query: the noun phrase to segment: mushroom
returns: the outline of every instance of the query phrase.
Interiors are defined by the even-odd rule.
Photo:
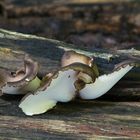
[[[30,93],[26,95],[23,98],[19,106],[26,115],[30,115],[31,116],[36,114],[40,114],[45,112],[49,110],[55,106],[57,102],[66,102],[70,101],[75,98],[77,94],[76,94],[78,89],[77,89],[79,82],[79,81],[77,78],[77,74],[80,72],[87,74],[92,79],[91,82],[95,82],[94,81],[96,77],[92,69],[88,66],[84,64],[80,63],[74,63],[67,66],[63,67],[58,71],[52,75],[50,76],[45,76],[47,77],[46,81],[44,78],[43,82],[37,92],[33,93]]]
[[[85,55],[78,53],[74,51],[66,51],[62,57],[61,62],[61,66],[63,67],[71,64],[77,62],[78,63],[82,63],[90,66],[92,63],[93,59]]]
[[[131,60],[127,60],[123,62],[122,62],[115,66],[114,70],[111,73],[102,75],[97,78],[96,78],[95,82],[90,84],[86,84],[84,88],[79,91],[79,96],[83,99],[95,99],[103,95],[111,89],[122,77],[134,67],[135,63],[135,62]]]
[[[134,61],[128,60],[118,64],[114,70],[110,74],[106,74],[99,76],[98,68],[97,67],[95,63],[93,58],[88,57],[88,56],[77,53],[73,51],[67,51],[69,52],[65,52],[64,56],[63,54],[61,65],[64,66],[70,64],[74,62],[78,62],[83,63],[87,65],[92,68],[95,75],[96,75],[96,79],[94,83],[89,82],[91,78],[87,74],[83,74],[81,71],[77,76],[78,80],[79,79],[83,81],[77,85],[79,86],[80,84],[83,86],[80,86],[79,91],[79,96],[83,99],[94,99],[99,97],[104,94],[112,88],[127,72],[133,68],[132,63],[133,65]]]
[[[99,72],[96,64],[95,63],[94,59],[85,55],[78,53],[74,51],[66,51],[62,57],[61,62],[61,66],[63,67],[73,63],[77,63],[75,62],[81,63],[87,65],[92,68],[93,72],[96,76],[97,77],[99,76]],[[83,78],[85,83],[89,83],[91,79],[87,74],[80,72],[77,76],[78,78],[82,80]]]
[[[37,91],[33,92],[30,93],[24,96],[19,105],[19,106],[25,114],[30,116],[39,114],[44,113],[49,110],[51,109],[55,106],[57,102],[68,102],[74,99],[77,95],[81,97],[83,99],[94,99],[99,97],[104,94],[114,86],[124,75],[134,67],[135,63],[134,61],[130,60],[128,62],[128,60],[118,64],[110,74],[106,74],[99,76],[98,70],[97,67],[93,61],[93,59],[84,55],[80,54],[77,53],[73,51],[69,51],[64,54],[62,58],[62,63],[61,61],[62,66],[59,70],[54,73],[50,73],[45,76],[42,81]]]
[[[3,68],[0,69],[0,88],[2,93],[5,94],[25,94],[29,92],[34,91],[40,86],[40,80],[37,76],[38,68],[38,64],[35,60],[34,62],[26,53],[24,61],[24,68],[22,68],[18,70],[15,72],[10,72],[10,71]]]

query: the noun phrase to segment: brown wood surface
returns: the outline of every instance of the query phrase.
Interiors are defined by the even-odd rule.
[[[18,106],[17,98],[9,100],[9,97],[3,97],[0,101],[0,139],[5,140],[10,139],[29,139],[33,140],[52,139],[72,139],[79,139],[77,140],[86,139],[97,139],[101,140],[116,139],[138,140],[140,136],[140,104],[137,102],[122,102],[116,101],[118,102],[92,101],[82,101],[76,100],[76,101],[64,104],[57,104],[56,108],[42,115],[35,116],[33,117],[29,117],[25,116],[17,106]]]
[[[130,75],[126,77],[122,80],[110,91],[103,97],[96,100],[87,101],[78,99],[68,103],[60,103],[52,110],[44,114],[31,117],[25,116],[21,110],[18,107],[19,102],[22,97],[20,96],[9,96],[7,95],[0,97],[0,140],[16,140],[25,139],[29,140],[64,139],[69,139],[73,140],[78,139],[96,139],[103,140],[114,139],[139,140],[140,136],[140,80],[139,75],[140,69],[138,68],[130,72]],[[20,51],[28,53],[35,59],[40,63],[40,76],[43,76],[47,72],[56,70],[60,65],[60,60],[64,50],[59,48],[60,45],[64,48],[79,49],[75,46],[54,40],[49,39],[35,36],[20,34],[3,30],[1,28],[0,33],[0,66],[3,67],[14,70],[23,64],[22,62],[23,56]],[[104,50],[100,48],[99,50],[90,51],[80,48],[79,52],[83,49],[89,56],[88,51],[94,55],[98,52],[98,58],[96,55],[97,64],[101,66],[105,72],[106,71],[105,67],[109,70],[118,60],[118,58],[109,63],[106,58],[109,56],[110,51],[105,54],[105,58],[102,58],[102,53]],[[121,55],[119,59],[123,59]]]
[[[112,61],[108,61],[108,57],[110,56],[111,52],[112,51],[105,51],[101,48],[95,49],[89,47],[85,49],[84,47],[80,47],[80,48],[76,46],[55,40],[48,39],[46,38],[29,35],[20,34],[0,29],[0,48],[1,46],[0,53],[0,67],[3,67],[12,71],[19,69],[19,67],[23,66],[23,61],[24,53],[28,53],[29,54],[37,61],[38,61],[40,67],[39,70],[39,77],[42,77],[41,78],[46,74],[50,72],[55,71],[59,68],[60,68],[60,61],[63,54],[65,52],[64,49],[73,49],[81,53],[83,50],[85,54],[92,56],[94,56],[94,58],[99,68],[99,70],[103,72],[103,73],[107,73],[111,71],[116,63],[120,62],[124,60],[125,59],[123,58],[128,59],[123,56],[118,57],[114,57]],[[140,92],[140,68],[135,68],[127,74],[120,82],[120,84],[117,84],[115,89],[112,90],[115,90],[109,93],[111,99],[119,98],[121,100],[139,100]],[[114,95],[114,91],[117,89],[118,93]],[[113,57],[115,55],[114,52],[112,53]],[[105,54],[102,56],[103,52]],[[107,98],[109,98],[108,95]]]
[[[48,37],[51,38],[55,38],[60,40],[64,40],[71,35],[76,34],[80,34],[84,32],[92,32],[109,34],[117,36],[121,41],[125,41],[127,39],[135,41],[139,41],[135,35],[139,35],[140,31],[140,5],[139,1],[135,0],[121,0],[117,1],[109,0],[103,0],[99,1],[95,0],[90,0],[86,1],[82,0],[68,0],[70,1],[61,0],[57,1],[55,0],[49,1],[51,0],[28,0],[30,1],[21,0],[20,2],[17,0],[3,0],[0,4],[0,10],[1,8],[0,17],[0,27],[17,31],[25,33],[30,33]],[[121,33],[121,38],[120,36]]]
[[[7,31],[0,29],[0,66],[11,70],[15,70],[23,64],[23,54],[19,53],[19,51],[28,53],[36,60],[40,63],[39,76],[41,77],[51,71],[57,70],[60,66],[60,59],[64,52],[64,49],[75,49],[79,52],[95,57],[98,67],[104,72],[110,71],[116,63],[128,57],[127,53],[117,57],[114,56],[118,49],[130,49],[133,47],[140,51],[140,42],[139,38],[140,32],[140,4],[138,0],[66,0],[5,0],[0,0],[0,28],[8,29],[25,33],[29,33],[43,36],[48,38],[20,34]],[[0,140],[45,140],[49,139],[80,140],[85,139],[92,140],[110,140],[114,139],[121,140],[140,140],[140,68],[136,68],[131,71],[122,79],[105,95],[97,100],[88,101],[77,99],[68,103],[60,103],[52,110],[44,114],[31,117],[25,116],[18,106],[21,96],[4,96],[0,97]],[[76,46],[64,43],[59,41],[48,39],[49,38],[68,41],[67,42],[75,44]],[[114,55],[112,61],[108,61],[110,54]],[[138,51],[138,56],[140,56]]]

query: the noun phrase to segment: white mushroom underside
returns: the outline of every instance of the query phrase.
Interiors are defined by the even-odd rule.
[[[20,89],[20,88],[7,85],[5,85],[2,89],[2,93],[7,94],[13,94],[11,95],[20,94],[25,94],[21,92]]]
[[[133,68],[133,66],[129,66],[129,65],[124,68],[119,69],[121,70],[115,71],[113,73],[106,75],[99,76],[95,81],[95,82],[91,84],[87,84],[80,92],[80,97],[83,99],[93,99],[97,98],[101,96],[111,89],[125,74]]]
[[[74,83],[76,79],[76,75],[75,77],[76,72],[73,70],[69,70],[65,71],[60,71],[57,78],[53,79],[50,85],[51,86],[48,86],[46,90],[42,91],[39,91],[34,94],[30,94],[21,102],[19,106],[23,111],[26,115],[30,115],[39,114],[43,113],[50,109],[54,107],[58,101],[63,102],[67,102],[71,100],[75,95],[76,94],[75,91]]]
[[[18,87],[10,86],[7,84],[1,89],[2,91],[2,93],[7,94],[17,95],[18,94],[26,94],[28,92],[35,91],[40,85],[40,79],[37,77],[31,81],[26,85],[25,85]]]

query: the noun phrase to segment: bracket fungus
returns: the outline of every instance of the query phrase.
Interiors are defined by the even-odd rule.
[[[29,116],[40,114],[45,112],[51,109],[55,106],[57,102],[68,102],[72,100],[76,97],[78,96],[83,99],[94,99],[99,97],[104,94],[112,88],[124,75],[134,67],[136,61],[128,60],[118,64],[111,73],[102,75],[99,75],[98,69],[94,61],[94,59],[84,55],[76,53],[77,52],[71,51],[67,51],[63,56],[61,62],[62,67],[57,71],[54,73],[50,73],[44,77],[40,85],[40,86],[36,92],[32,92],[26,95],[23,98],[20,103],[19,106],[26,115],[31,115]]]
[[[10,72],[10,71],[3,68],[0,68],[0,89],[3,95],[4,94],[15,94],[13,95],[20,94],[25,94],[29,92],[34,92],[40,85],[40,80],[37,76],[38,68],[38,64],[37,62],[32,60],[27,54],[25,54],[24,63],[24,67],[14,72]]]

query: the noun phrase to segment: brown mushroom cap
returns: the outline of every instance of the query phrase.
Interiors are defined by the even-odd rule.
[[[82,63],[87,65],[91,65],[91,64],[93,60],[93,59],[85,55],[77,53],[78,52],[72,51],[66,51],[62,57],[61,62],[61,66],[63,67],[69,65],[73,63],[77,63],[75,62],[80,63]]]
[[[8,92],[7,94],[11,94],[10,91],[10,89],[12,93],[12,89],[15,93],[16,94],[20,94],[15,92],[17,91],[18,92],[22,89],[23,91],[23,87],[25,87],[27,85],[36,78],[38,70],[38,64],[37,62],[32,60],[29,56],[29,55],[26,54],[25,56],[24,63],[24,67],[20,69],[15,72],[11,72],[8,70],[1,68],[0,71],[0,83],[1,89],[3,93]],[[14,94],[13,92],[12,94]]]
[[[38,72],[39,66],[37,62],[33,60],[27,55],[25,55],[24,64],[24,68],[22,68],[19,70],[15,72],[15,74],[8,75],[7,80],[8,78],[7,84],[9,84],[11,86],[20,86],[24,85],[28,83],[35,78]]]
[[[80,63],[87,65],[93,69],[95,75],[98,77],[99,75],[98,69],[96,63],[94,62],[94,58],[93,57],[89,57],[85,55],[78,53],[74,51],[66,51],[62,57],[61,61],[61,65],[62,67],[72,64],[73,63],[77,63],[75,62]]]
[[[112,71],[117,71],[122,68],[126,67],[127,65],[134,66],[138,66],[139,63],[137,61],[133,60],[126,60],[124,61],[119,63],[115,65],[114,70]]]

